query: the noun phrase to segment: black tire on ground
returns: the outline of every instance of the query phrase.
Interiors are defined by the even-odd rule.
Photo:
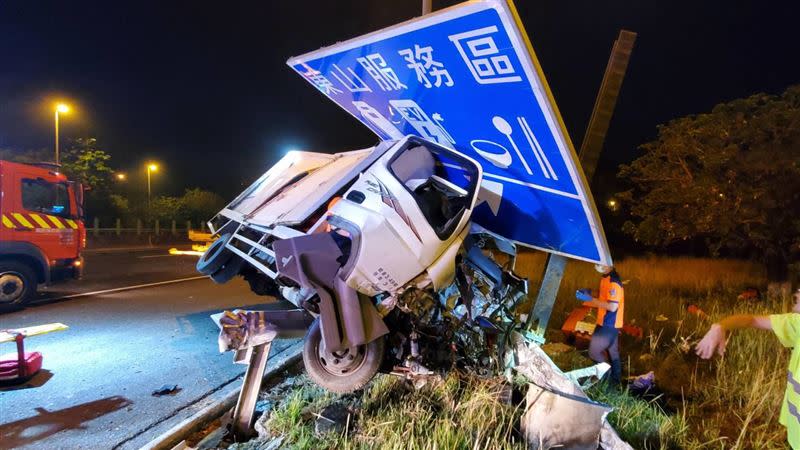
[[[219,270],[235,255],[228,249],[225,246],[232,236],[227,233],[222,235],[210,245],[210,246],[198,261],[196,267],[197,271],[205,275],[211,275]]]
[[[33,269],[23,263],[15,261],[0,261],[0,309],[7,309],[21,307],[33,297],[36,291],[37,283],[36,275]]]
[[[369,343],[331,355],[320,355],[320,349],[322,338],[319,317],[313,323],[306,335],[304,340],[303,357],[304,365],[309,376],[316,384],[330,391],[337,393],[348,393],[358,390],[368,383],[376,374],[383,360],[385,348],[385,340],[383,336]],[[338,363],[351,359],[351,366],[341,365],[337,367],[332,358],[336,359]]]
[[[223,284],[229,281],[239,274],[242,268],[245,264],[244,260],[235,255],[223,266],[224,267],[208,276],[217,284]]]

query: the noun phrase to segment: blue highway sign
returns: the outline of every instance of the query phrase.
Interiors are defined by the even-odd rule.
[[[287,63],[321,92],[367,126],[383,140],[392,140],[413,134],[452,148],[479,161],[484,171],[479,204],[472,215],[477,224],[526,246],[586,261],[611,264],[611,258],[596,208],[576,155],[529,42],[512,3],[503,0],[469,2],[291,59]]]

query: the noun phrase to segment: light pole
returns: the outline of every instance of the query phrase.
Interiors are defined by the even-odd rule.
[[[59,141],[59,113],[65,113],[69,112],[69,106],[63,103],[60,103],[55,106],[55,162],[57,165],[60,164]]]
[[[158,170],[158,166],[153,163],[149,163],[146,168],[147,176],[147,182],[148,204],[148,210],[150,209],[151,199],[151,174],[152,172],[156,172]]]

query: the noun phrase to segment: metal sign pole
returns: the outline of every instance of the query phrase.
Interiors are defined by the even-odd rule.
[[[547,326],[563,276],[567,262],[567,258],[561,255],[552,254],[548,254],[545,268],[539,292],[531,314],[528,317],[526,325],[528,330],[532,330],[533,324],[536,323],[535,333],[543,338],[544,337]]]
[[[594,174],[617,100],[636,38],[637,34],[626,30],[621,30],[613,47],[579,154],[581,165],[587,180],[590,184]],[[526,324],[528,330],[532,330],[533,324],[536,323],[535,333],[543,339],[567,263],[567,258],[561,255],[549,254],[536,302]]]
[[[243,439],[249,437],[255,412],[255,408],[262,381],[266,368],[271,346],[272,341],[252,347],[250,358],[247,369],[245,373],[242,387],[233,414],[232,431],[234,436],[238,439]]]
[[[231,429],[233,436],[240,441],[249,437],[255,414],[255,408],[256,404],[267,365],[273,339],[285,339],[300,338],[304,336],[313,319],[305,310],[299,309],[287,310],[250,311],[246,314],[256,314],[255,318],[251,317],[256,323],[261,322],[260,326],[254,329],[248,329],[246,322],[239,328],[225,326],[221,323],[222,313],[212,317],[220,328],[222,335],[233,330],[253,335],[247,340],[253,342],[264,342],[253,346],[235,349],[234,362],[239,364],[247,360],[247,367],[237,402],[233,411]]]

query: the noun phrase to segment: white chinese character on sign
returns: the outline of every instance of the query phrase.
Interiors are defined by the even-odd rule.
[[[384,58],[378,53],[375,53],[362,57],[357,58],[357,61],[375,81],[383,91],[390,91],[394,90],[407,89],[407,86],[401,82],[392,68],[388,66]]]
[[[334,64],[332,65],[335,70],[332,74],[343,86],[351,92],[372,92],[372,89],[352,70],[354,69],[348,67],[347,70],[350,74],[349,77],[338,65]]]
[[[314,86],[327,95],[343,93],[344,92],[334,87],[331,81],[326,78],[321,72],[312,68],[306,64],[302,64],[306,71],[300,73],[311,82]]]
[[[434,113],[431,119],[421,107],[412,100],[390,100],[389,102],[392,107],[399,112],[402,117],[414,128],[421,137],[431,140],[442,145],[451,146],[456,143],[454,139],[442,126],[443,119],[440,114]]]
[[[397,52],[408,62],[407,67],[415,70],[418,81],[422,83],[426,88],[439,87],[443,84],[448,87],[453,86],[454,82],[448,71],[444,67],[443,63],[434,60],[432,54],[433,50],[431,46],[423,47],[415,44],[414,49],[404,49]],[[435,80],[432,83],[431,78]]]
[[[517,82],[522,79],[516,72],[508,55],[502,53],[498,48],[492,35],[499,30],[495,25],[471,31],[452,35],[448,38],[453,42],[476,81],[481,84]]]

